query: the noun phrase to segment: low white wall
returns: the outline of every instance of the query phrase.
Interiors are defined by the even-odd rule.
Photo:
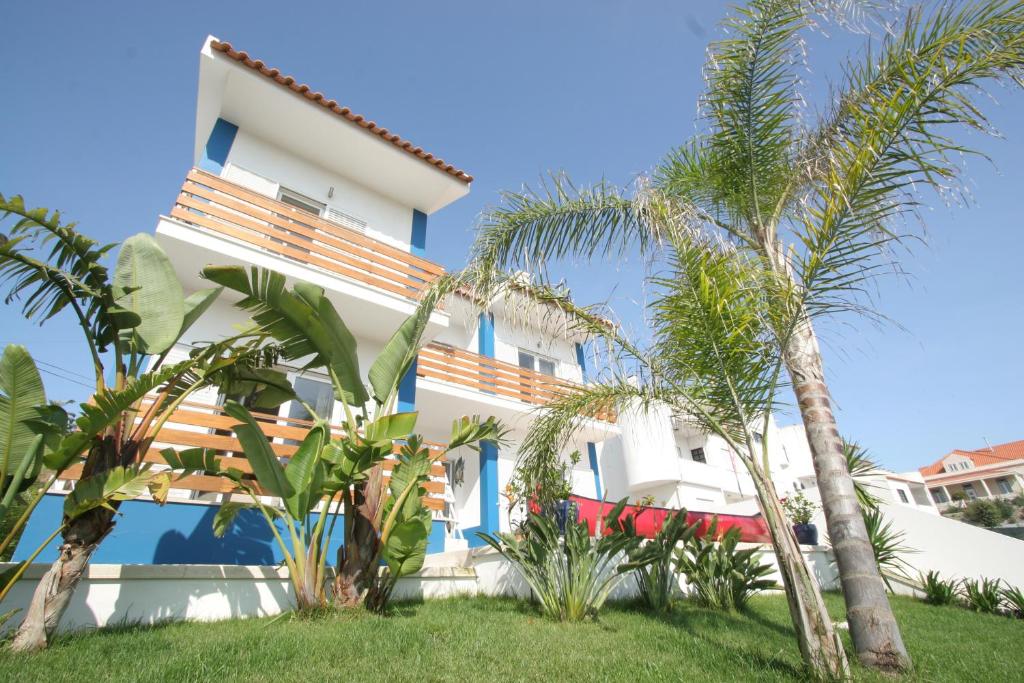
[[[284,568],[260,566],[210,565],[113,565],[95,564],[90,566],[61,623],[62,631],[130,623],[150,624],[170,620],[210,621],[275,615],[292,608],[292,591]],[[490,547],[430,555],[422,571],[417,575],[399,580],[393,597],[398,600],[443,598],[458,595],[502,595],[528,598],[531,592],[516,568]],[[2,611],[26,608],[38,581],[49,566],[38,564],[30,567],[2,604]],[[836,575],[827,549],[819,546],[805,549],[805,556],[823,588],[836,588]],[[626,575],[612,594],[612,599],[626,599],[636,596],[636,587],[631,577]],[[9,629],[21,622],[20,614],[6,624]],[[774,564],[773,553],[765,552],[763,560]],[[0,571],[10,566],[0,564]]]
[[[1024,541],[901,504],[882,504],[883,512],[895,527],[906,532],[905,544],[916,551],[903,558],[915,570],[923,573],[933,569],[946,578],[988,578],[999,579],[1024,590]]]

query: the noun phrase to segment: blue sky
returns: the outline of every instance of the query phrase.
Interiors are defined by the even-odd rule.
[[[565,170],[576,182],[629,181],[694,132],[704,52],[727,8],[723,2],[564,0],[557,2],[436,2],[209,3],[15,3],[4,9],[8,30],[0,47],[0,71],[8,88],[0,115],[0,193],[24,195],[30,204],[59,208],[89,235],[111,242],[155,227],[157,214],[168,211],[191,161],[198,50],[208,32],[234,44],[475,175],[471,195],[430,218],[427,256],[451,268],[462,264],[478,213],[504,190],[535,182],[549,170]],[[968,209],[949,208],[934,200],[923,211],[929,241],[904,262],[911,279],[881,282],[878,307],[906,329],[854,321],[824,330],[827,369],[842,431],[864,443],[885,464],[901,471],[927,463],[955,447],[970,448],[1024,438],[1021,351],[1024,323],[1021,255],[1024,251],[1019,204],[1024,166],[1024,95],[998,87],[987,110],[1006,139],[971,138],[995,163],[969,162],[973,203]],[[24,342],[42,364],[51,398],[84,398],[88,361],[71,323],[61,320],[36,329],[4,307],[0,343]],[[638,325],[641,296],[636,264],[600,264],[570,268],[563,273],[580,302],[608,301],[628,324]],[[808,79],[812,114],[844,56],[860,48],[860,39],[836,31],[811,37]]]

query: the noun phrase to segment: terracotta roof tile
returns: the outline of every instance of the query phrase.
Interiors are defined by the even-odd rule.
[[[294,77],[282,74],[278,69],[267,67],[263,61],[252,59],[247,52],[236,50],[229,42],[213,40],[210,48],[222,53],[258,73],[322,106],[329,111],[353,123],[391,143],[410,154],[436,167],[446,173],[466,183],[471,183],[474,177],[426,151],[406,140],[360,115],[354,113],[347,107],[339,106],[335,100],[327,99],[322,93],[315,91],[308,85],[298,82]]]
[[[973,461],[976,467],[1000,463],[1011,460],[1024,459],[1024,439],[993,446],[991,449],[987,448],[972,450],[955,449],[935,462],[919,469],[923,476],[934,476],[943,473],[943,460],[951,455],[961,455]]]

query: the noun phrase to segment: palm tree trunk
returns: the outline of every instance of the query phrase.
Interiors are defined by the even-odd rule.
[[[334,584],[334,599],[339,606],[352,607],[362,604],[367,591],[374,583],[379,543],[379,531],[376,527],[377,508],[382,502],[383,471],[379,465],[372,469],[366,482],[354,489],[350,498],[352,502],[344,511],[344,543],[338,552],[337,573]]]
[[[784,349],[786,366],[792,382],[809,443],[828,532],[838,566],[852,639],[860,662],[866,666],[886,672],[902,672],[912,669],[912,662],[903,642],[899,628],[891,609],[858,503],[853,480],[848,470],[836,421],[831,408],[829,390],[824,378],[822,359],[814,330],[809,320],[805,318]]]
[[[114,527],[112,511],[104,508],[96,508],[71,521],[64,534],[57,558],[38,584],[24,619],[11,645],[11,649],[16,652],[38,651],[47,647],[87,567],[93,553],[101,541]]]
[[[769,529],[793,624],[796,631],[803,660],[818,679],[847,680],[850,676],[849,665],[841,642],[836,633],[820,592],[820,587],[808,568],[796,539],[783,511],[773,484],[758,468],[750,467],[751,474],[756,488],[761,509]]]

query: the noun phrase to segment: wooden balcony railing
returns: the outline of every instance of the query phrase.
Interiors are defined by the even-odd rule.
[[[423,348],[418,357],[417,376],[448,382],[460,386],[537,406],[544,405],[557,398],[572,393],[580,388],[578,384],[474,353],[438,343],[433,343]],[[615,412],[609,408],[590,416],[607,422],[615,422]]]
[[[328,272],[409,299],[416,300],[423,289],[444,272],[441,266],[347,228],[198,169],[191,169],[171,213],[171,217],[215,233]]]
[[[169,446],[177,449],[200,447],[216,450],[223,457],[222,466],[236,468],[247,475],[252,475],[252,467],[245,457],[240,444],[231,429],[238,421],[226,414],[221,407],[197,403],[186,403],[175,412],[160,432],[154,445],[143,457],[144,462],[165,463],[159,451]],[[271,448],[278,456],[284,458],[293,455],[312,423],[304,420],[254,413],[256,419],[265,435],[271,440]],[[444,510],[445,473],[441,444],[427,443],[428,447],[439,452],[431,470],[432,479],[425,484],[427,492],[423,502],[432,510]],[[175,481],[171,488],[206,493],[227,493],[235,490],[232,482],[216,476],[191,475]],[[81,478],[82,468],[80,464],[66,470],[61,479],[74,480]],[[391,458],[381,463],[386,475],[393,469],[396,461]]]

